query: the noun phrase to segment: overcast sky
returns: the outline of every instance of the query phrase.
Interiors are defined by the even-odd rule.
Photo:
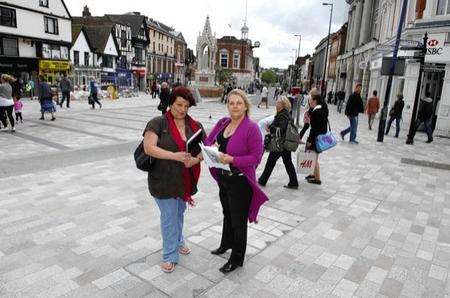
[[[261,47],[255,50],[255,56],[260,57],[262,67],[275,67],[286,68],[295,54],[292,49],[298,49],[298,38],[293,34],[302,34],[301,55],[312,54],[320,39],[327,35],[329,18],[329,7],[321,5],[323,1],[319,0],[248,0],[248,9],[247,24],[249,28],[249,38],[254,41],[260,41]],[[65,0],[69,10],[73,16],[80,16],[84,5],[88,5],[92,15],[117,14],[136,11],[169,25],[182,32],[189,47],[195,50],[197,36],[202,29],[207,15],[210,16],[212,31],[216,33],[217,38],[227,35],[233,35],[240,38],[240,30],[245,18],[245,0],[229,0],[225,1],[209,0],[169,0],[161,1],[150,0],[146,1],[138,0]],[[334,4],[334,10],[332,28],[332,32],[338,30],[347,19],[347,5],[345,0],[327,0]]]

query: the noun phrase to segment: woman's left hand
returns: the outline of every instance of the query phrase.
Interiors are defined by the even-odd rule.
[[[227,154],[221,153],[220,154],[220,162],[223,164],[229,164],[233,163],[233,157]]]
[[[196,157],[189,157],[184,163],[186,168],[190,168],[200,162],[200,160]]]

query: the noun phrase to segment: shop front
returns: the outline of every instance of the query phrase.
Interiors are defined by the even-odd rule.
[[[146,87],[146,82],[145,78],[146,74],[146,70],[145,67],[133,67],[133,72],[134,82],[136,83],[136,87],[140,90],[138,91],[145,91]]]
[[[133,75],[132,71],[129,70],[124,68],[116,68],[117,76],[117,85],[120,91],[121,90],[128,89],[132,86],[133,80]]]
[[[54,84],[59,80],[61,76],[66,75],[70,72],[71,66],[70,62],[69,61],[47,60],[40,60],[39,63],[39,75],[42,75],[44,78],[46,80],[53,84]]]
[[[74,85],[75,86],[82,89],[83,87],[88,86],[90,80],[93,76],[96,80],[97,81],[101,81],[101,69],[99,68],[77,66],[79,67],[74,67],[73,77],[73,81],[72,81]]]
[[[158,81],[160,82],[164,82],[173,83],[173,74],[171,73],[158,73],[156,76]]]
[[[100,85],[102,90],[106,90],[108,87],[112,85],[115,86],[117,85],[117,73],[112,71],[107,71],[105,70],[100,73]]]

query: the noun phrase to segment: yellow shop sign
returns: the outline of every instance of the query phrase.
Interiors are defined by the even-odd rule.
[[[40,60],[39,62],[39,66],[40,70],[55,71],[66,71],[70,69],[70,62],[66,61],[60,61],[44,60]]]

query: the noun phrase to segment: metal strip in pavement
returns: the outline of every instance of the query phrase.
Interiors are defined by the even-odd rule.
[[[89,123],[106,126],[114,127],[124,129],[134,130],[138,131],[142,131],[142,129],[133,127],[125,126],[114,124],[101,122],[97,121],[82,119],[74,117],[69,117],[65,116],[63,117],[59,117],[59,119],[65,119],[79,121]]]
[[[54,152],[38,156],[31,156],[23,158],[9,159],[0,166],[0,179],[3,178],[35,173],[88,163],[112,159],[124,156],[130,156],[130,166],[134,168],[134,163],[132,164],[131,157],[139,142],[136,141],[118,144],[88,148],[77,150],[73,150]]]
[[[427,167],[437,169],[446,170],[450,170],[450,164],[441,163],[431,162],[433,161],[420,160],[408,158],[402,158],[401,161],[401,163],[412,165]]]
[[[36,143],[59,150],[69,150],[72,148],[63,145],[40,138],[36,137],[20,132],[15,131],[12,135],[16,137],[22,138]]]
[[[123,142],[127,140],[117,138],[115,137],[105,135],[86,131],[78,129],[63,126],[55,124],[49,124],[41,121],[31,120],[27,120],[30,122],[45,126],[51,127],[55,128],[74,132],[88,135],[100,138]]]

